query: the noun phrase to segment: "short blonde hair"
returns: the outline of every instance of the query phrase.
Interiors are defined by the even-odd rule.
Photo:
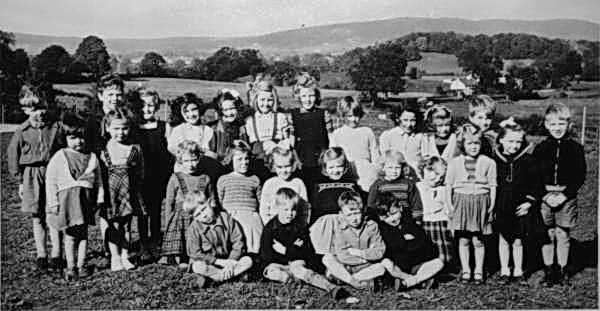
[[[463,155],[465,151],[464,146],[465,141],[471,139],[476,139],[480,141],[484,140],[483,139],[483,134],[481,130],[480,130],[474,125],[468,123],[463,125],[459,128],[459,131],[457,137],[457,141],[458,147]]]
[[[278,206],[284,203],[284,202],[288,202],[292,204],[292,208],[297,211],[299,210],[302,199],[301,198],[293,189],[285,187],[283,187],[276,191],[275,196],[275,206]]]
[[[183,200],[182,207],[185,212],[190,213],[195,217],[197,213],[195,212],[201,207],[208,206],[214,209],[215,207],[214,201],[210,198],[208,198],[204,193],[200,191],[195,190],[190,192],[185,195]]]
[[[480,112],[484,112],[487,116],[493,116],[496,111],[496,103],[490,96],[486,95],[478,95],[473,97],[469,100],[468,107],[469,116],[473,117],[476,113]]]
[[[139,97],[142,98],[151,97],[153,100],[154,104],[158,105],[160,102],[160,98],[158,93],[155,89],[151,88],[145,88],[145,87],[138,90],[139,94]]]
[[[274,165],[276,157],[281,158],[287,159],[291,162],[293,171],[299,170],[303,166],[299,159],[296,152],[292,149],[288,149],[282,148],[278,146],[274,148],[272,152],[268,155],[267,160],[267,165],[269,169],[273,172],[275,172],[275,169]]]
[[[365,113],[360,103],[350,96],[346,96],[339,100],[337,104],[337,113],[340,118],[345,118],[350,115],[359,117],[360,118],[364,117]]]
[[[176,153],[176,159],[178,163],[181,163],[183,155],[187,155],[185,154],[196,156],[200,159],[203,155],[203,153],[200,146],[197,142],[190,140],[185,140],[178,144],[178,145]]]
[[[356,205],[358,205],[359,210],[364,212],[364,206],[362,198],[359,193],[353,190],[349,190],[344,192],[338,197],[338,205],[340,209],[340,210],[345,207],[351,204],[352,203],[356,203]]]
[[[253,84],[252,89],[253,87],[252,94],[251,103],[251,107],[257,110],[258,109],[257,105],[258,95],[259,92],[265,92],[272,93],[274,100],[273,111],[277,111],[279,106],[279,97],[276,89],[272,82],[265,80],[261,80]]]
[[[418,168],[419,171],[422,176],[425,170],[434,170],[434,172],[437,167],[441,167],[443,170],[443,174],[444,176],[447,169],[447,162],[442,158],[438,156],[426,156],[424,157],[419,159]]]
[[[319,166],[320,164],[322,174],[326,176],[326,168],[327,162],[338,159],[343,159],[344,163],[345,170],[344,171],[344,175],[350,168],[350,164],[347,158],[343,149],[339,146],[335,146],[323,151],[319,157]]]
[[[569,121],[570,123],[571,119],[571,114],[570,110],[568,106],[561,102],[556,102],[558,103],[553,103],[548,106],[546,110],[544,115],[545,119],[552,115],[556,115],[559,119]]]

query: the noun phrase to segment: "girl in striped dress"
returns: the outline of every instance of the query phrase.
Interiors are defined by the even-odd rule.
[[[259,178],[255,175],[251,175],[249,170],[250,166],[250,156],[251,150],[249,145],[245,142],[240,140],[235,140],[231,150],[231,157],[233,172],[220,177],[217,183],[217,188],[218,198],[224,210],[231,214],[233,218],[240,222],[246,238],[247,249],[249,253],[257,254],[259,250],[260,238],[262,233],[263,225],[258,209],[261,188]]]
[[[476,284],[483,284],[483,266],[485,254],[485,248],[482,239],[483,235],[492,233],[491,223],[493,219],[496,194],[497,177],[496,164],[493,159],[481,154],[482,148],[483,133],[477,128],[470,124],[466,124],[460,129],[458,144],[462,154],[449,162],[448,169],[444,183],[449,187],[453,209],[450,225],[450,230],[455,230],[455,234],[459,237],[459,255],[462,268],[461,281],[465,283],[471,281],[471,276]],[[475,267],[473,275],[471,274],[470,259],[470,243],[474,243]]]

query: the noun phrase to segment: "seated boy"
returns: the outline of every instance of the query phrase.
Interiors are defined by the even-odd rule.
[[[199,274],[198,283],[200,287],[205,285],[205,276],[216,282],[226,281],[247,271],[252,265],[251,257],[242,256],[245,250],[245,244],[243,232],[240,225],[226,212],[215,212],[215,205],[213,200],[208,198],[201,192],[190,192],[184,199],[183,206],[185,210],[193,210],[193,220],[186,233],[186,240],[187,252],[190,258],[192,272]]]
[[[382,193],[377,199],[376,207],[371,211],[379,220],[379,226],[381,234],[386,246],[385,258],[383,263],[387,271],[395,278],[395,290],[409,288],[433,278],[443,267],[443,262],[438,256],[438,250],[422,228],[416,225],[405,209],[401,201],[390,193]]]
[[[293,190],[289,188],[281,188],[275,194],[274,207],[277,215],[266,224],[261,235],[261,244],[259,254],[264,266],[263,274],[266,279],[286,283],[292,276],[330,293],[334,299],[345,299],[350,297],[349,293],[342,288],[331,283],[323,276],[308,268],[307,265],[311,265],[316,256],[309,237],[308,229],[305,222],[300,217],[296,217],[298,210],[302,203],[300,196]]]
[[[356,288],[374,290],[374,279],[385,273],[385,266],[381,263],[386,247],[381,237],[377,223],[371,220],[364,220],[363,202],[360,195],[355,191],[346,191],[341,194],[338,200],[340,218],[339,225],[335,227],[332,239],[333,252],[323,255],[323,263],[327,269],[328,274]]]

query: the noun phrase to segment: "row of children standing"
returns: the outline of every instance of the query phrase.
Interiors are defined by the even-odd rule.
[[[143,247],[160,244],[161,262],[186,265],[199,260],[195,253],[208,253],[236,260],[217,263],[218,280],[246,271],[252,261],[270,260],[298,241],[279,241],[265,247],[265,232],[272,232],[274,219],[284,225],[283,201],[291,204],[302,223],[310,224],[310,243],[332,275],[353,285],[363,286],[351,272],[363,281],[388,271],[408,287],[433,275],[452,260],[453,235],[459,238],[460,280],[483,282],[484,235],[492,232],[492,224],[500,234],[501,279],[522,278],[523,241],[533,212],[540,211],[548,235],[542,248],[547,284],[553,284],[554,239],[563,278],[568,254],[568,229],[574,225],[576,214],[575,196],[586,175],[582,147],[564,137],[571,118],[566,105],[550,105],[544,119],[551,136],[537,147],[533,157],[527,153],[524,130],[511,119],[501,124],[500,135],[491,135],[490,125],[496,107],[490,98],[483,96],[469,102],[469,122],[454,132],[450,108],[435,104],[424,113],[433,134],[416,133],[420,110],[400,109],[392,117],[396,127],[381,134],[379,144],[371,128],[358,126],[364,113],[359,103],[349,96],[338,101],[337,118],[344,124],[333,131],[331,116],[319,107],[320,93],[313,78],[301,75],[296,92],[302,107],[291,110],[291,119],[279,111],[277,93],[273,85],[263,80],[253,84],[250,99],[255,112],[244,120],[239,116],[243,103],[237,90],[220,90],[211,110],[189,96],[183,96],[180,110],[185,122],[169,131],[167,124],[155,118],[160,98],[154,90],[141,91],[142,107],[132,107],[137,116],[123,106],[123,82],[114,76],[103,80],[98,94],[105,116],[93,126],[68,113],[62,118],[60,126],[45,119],[44,97],[31,89],[24,89],[21,100],[30,117],[16,132],[9,148],[10,171],[22,178],[23,210],[32,214],[39,268],[59,268],[60,234],[64,236],[67,277],[88,276],[85,264],[87,226],[94,224],[94,214],[100,210],[100,227],[110,253],[112,271],[135,268],[129,259],[131,222],[136,216]],[[387,260],[371,267],[383,257],[384,246],[350,246],[349,255],[338,242],[345,227],[369,226],[374,235],[380,235],[376,225],[354,215],[363,213],[363,200],[373,220],[392,226],[383,237],[388,245]],[[204,226],[199,242],[196,221],[213,224],[215,216],[207,217],[206,207],[220,206],[228,215],[223,217],[227,234],[206,235],[214,226]],[[215,277],[214,258],[192,266],[192,271]],[[264,264],[264,275],[279,280],[292,270]],[[241,231],[245,245],[232,256],[229,238],[235,230]],[[46,221],[53,246],[48,264],[45,248]],[[165,197],[166,232],[161,236],[161,198]],[[513,250],[514,272],[508,268],[509,242]],[[469,246],[474,245],[475,268],[469,266]],[[305,275],[309,272],[294,264],[292,275]],[[405,239],[401,244],[389,236],[401,232]],[[401,256],[413,245],[416,256]],[[320,287],[338,293],[335,288],[320,281]],[[414,239],[425,229],[428,239]],[[240,262],[244,251],[255,255]],[[150,239],[147,234],[147,215],[150,219]],[[435,250],[422,246],[433,241]],[[343,250],[345,256],[328,256]],[[434,253],[442,264],[432,263]],[[420,258],[407,264],[407,258]],[[171,155],[177,160],[172,167]]]

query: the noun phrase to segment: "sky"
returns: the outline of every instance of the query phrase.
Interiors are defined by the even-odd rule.
[[[309,26],[400,17],[454,17],[470,19],[489,19],[493,18],[530,20],[537,19],[574,18],[600,23],[600,0],[370,0],[100,0],[0,0],[0,30],[65,36],[86,36],[92,34],[107,38],[140,38],[176,36],[246,36],[264,34],[282,30],[299,28],[303,25]]]

